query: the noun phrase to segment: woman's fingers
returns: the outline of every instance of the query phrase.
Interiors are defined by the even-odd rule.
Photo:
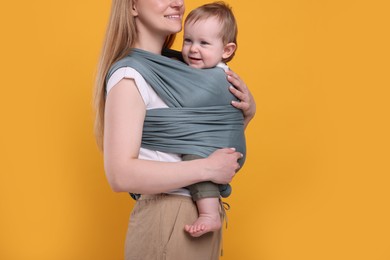
[[[245,83],[243,82],[237,74],[232,71],[227,71],[226,73],[229,82],[233,85],[229,89],[234,96],[236,96],[239,101],[232,101],[231,103],[235,108],[239,109],[243,112],[244,118],[244,126],[246,127],[250,121],[254,116],[256,112],[256,104],[252,95]]]
[[[238,152],[233,148],[223,148],[217,150],[208,157],[209,161],[210,159],[209,168],[213,171],[212,176],[210,180],[216,183],[225,184],[230,182],[236,173],[240,168],[238,161],[243,155],[239,152]]]

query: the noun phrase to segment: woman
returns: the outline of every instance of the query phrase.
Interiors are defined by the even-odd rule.
[[[193,238],[184,232],[185,224],[192,223],[197,217],[196,206],[188,195],[188,191],[182,188],[202,181],[210,181],[221,184],[225,184],[231,181],[239,167],[237,160],[241,158],[241,154],[230,148],[219,149],[204,159],[183,162],[178,154],[164,153],[143,148],[141,142],[144,118],[147,110],[167,106],[137,71],[129,67],[116,70],[106,81],[106,77],[113,63],[126,56],[134,47],[155,54],[161,54],[163,47],[170,47],[176,33],[181,30],[184,7],[183,0],[114,0],[97,77],[96,94],[97,117],[96,126],[97,139],[103,149],[106,176],[113,190],[117,192],[129,192],[143,194],[136,204],[131,216],[126,241],[126,259],[218,259],[221,236],[220,232],[209,233],[199,238]],[[253,118],[256,108],[252,97],[245,85],[236,74],[229,72],[228,79],[237,88],[230,91],[242,101],[231,104],[243,111],[246,125]]]

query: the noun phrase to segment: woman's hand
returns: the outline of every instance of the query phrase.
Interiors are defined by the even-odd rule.
[[[244,117],[244,127],[246,127],[255,115],[256,111],[256,104],[254,99],[248,88],[244,82],[240,78],[237,74],[230,70],[226,72],[228,80],[233,86],[229,88],[232,94],[237,97],[241,101],[232,101],[232,105],[238,109],[242,110]]]
[[[230,182],[233,178],[240,167],[238,160],[243,156],[240,152],[236,152],[234,148],[222,148],[224,149],[219,149],[214,152],[208,157],[204,159],[205,167],[204,166],[206,176],[208,176],[206,179],[219,184],[226,184]]]

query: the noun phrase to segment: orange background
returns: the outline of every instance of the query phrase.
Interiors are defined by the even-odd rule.
[[[228,229],[224,231],[224,260],[320,260],[339,259],[390,260],[389,95],[390,79],[389,31],[390,25],[388,1],[335,0],[321,1],[304,0],[250,1],[230,0],[239,23],[239,49],[230,65],[245,81],[252,91],[258,106],[256,117],[247,130],[248,150],[247,164],[233,182],[234,194],[228,200],[231,206]],[[0,259],[13,260],[123,259],[123,245],[129,213],[134,204],[127,194],[112,193],[104,175],[102,157],[95,144],[93,134],[92,88],[96,65],[109,12],[110,1],[39,1],[6,1],[0,11],[0,69],[1,73],[0,132]],[[187,1],[187,11],[208,1]],[[174,48],[180,49],[180,35]]]

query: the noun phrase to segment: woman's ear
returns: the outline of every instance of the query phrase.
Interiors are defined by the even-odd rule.
[[[131,10],[131,14],[135,17],[139,16],[138,15],[138,12],[136,6],[137,2],[138,1],[134,0],[132,6]]]
[[[231,42],[231,43],[226,44],[224,47],[222,57],[223,59],[227,59],[235,52],[236,48],[236,44]]]

